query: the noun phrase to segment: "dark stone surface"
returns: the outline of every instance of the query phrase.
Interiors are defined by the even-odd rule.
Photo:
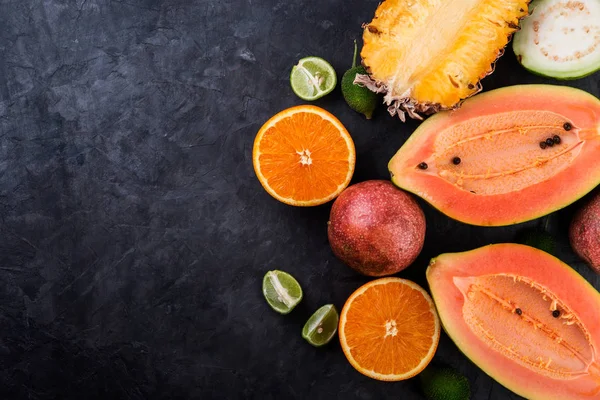
[[[0,0],[0,397],[5,399],[294,398],[421,399],[416,382],[380,383],[359,375],[346,361],[337,343],[315,350],[300,337],[301,327],[312,311],[328,302],[340,308],[350,293],[366,280],[336,260],[327,245],[326,224],[330,205],[300,210],[279,204],[263,190],[253,174],[251,156],[254,135],[267,118],[283,108],[302,103],[291,91],[287,78],[291,67],[302,56],[317,55],[330,60],[340,76],[352,61],[352,40],[361,36],[360,24],[370,20],[378,1],[135,0]],[[354,182],[387,177],[386,162],[418,124],[414,122],[403,124],[379,110],[373,121],[367,121],[347,108],[338,89],[317,104],[336,114],[352,133],[358,153]],[[442,252],[464,250],[494,242],[511,241],[520,228],[544,224],[545,219],[503,229],[474,228],[452,221],[422,203],[429,223],[424,251],[414,265],[400,275],[423,284],[427,259]],[[271,311],[261,296],[261,280],[265,270],[282,268],[296,276],[305,289],[305,300],[286,318]],[[474,367],[444,335],[435,360],[458,367],[470,379],[475,399],[517,398]],[[599,287],[598,279],[569,249],[565,230],[576,204],[550,217],[550,228],[559,240],[559,255]],[[524,82],[552,82],[523,72],[509,50],[498,64],[496,73],[484,82],[486,89]],[[599,75],[568,83],[600,96]]]

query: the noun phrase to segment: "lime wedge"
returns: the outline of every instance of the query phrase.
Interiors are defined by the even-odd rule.
[[[298,64],[293,67],[290,76],[290,82],[292,89],[296,95],[302,99],[310,101],[318,99],[329,93],[335,88],[337,81],[336,73],[332,66],[322,58],[316,57],[307,57],[299,60]]]
[[[328,304],[318,309],[309,319],[304,326],[302,331],[302,335],[311,345],[318,347],[327,344],[333,337],[337,331],[339,316],[337,311],[334,305]]]
[[[292,311],[295,306],[302,300],[303,295],[301,287],[294,277],[284,271],[274,270],[266,273],[263,279],[263,293],[265,298],[271,307],[276,311],[282,314],[287,314]]]

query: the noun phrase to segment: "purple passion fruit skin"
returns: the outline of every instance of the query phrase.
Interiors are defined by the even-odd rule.
[[[350,186],[337,198],[332,207],[328,227],[328,237],[333,253],[346,264],[360,273],[370,276],[384,276],[394,274],[408,267],[416,258],[422,250],[426,228],[425,216],[419,205],[411,195],[397,188],[390,181],[372,180]]]
[[[569,232],[569,236],[572,249],[595,270],[596,273],[600,273],[600,194],[597,194],[575,214],[570,226]]]

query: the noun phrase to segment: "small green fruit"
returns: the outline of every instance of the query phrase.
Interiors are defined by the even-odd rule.
[[[286,272],[278,270],[268,271],[264,276],[262,289],[264,297],[270,306],[277,312],[281,314],[289,314],[294,308],[303,298],[303,293],[301,287],[295,278]]]
[[[339,315],[334,305],[332,304],[328,304],[318,309],[309,319],[304,326],[302,332],[302,337],[315,347],[319,347],[329,343],[335,334],[336,334],[339,320]]]
[[[362,114],[364,114],[367,119],[371,119],[378,102],[378,95],[365,87],[354,84],[354,80],[357,74],[367,74],[366,70],[361,66],[356,66],[357,52],[356,40],[355,45],[354,58],[352,68],[345,72],[342,78],[341,87],[343,96],[350,108]]]
[[[555,241],[553,237],[545,230],[533,229],[521,231],[517,236],[517,242],[526,245],[533,247],[546,252],[550,254],[554,254],[555,248]]]
[[[419,375],[423,392],[427,400],[469,400],[470,396],[470,384],[466,377],[465,377],[453,369],[448,367],[436,367],[430,365]]]

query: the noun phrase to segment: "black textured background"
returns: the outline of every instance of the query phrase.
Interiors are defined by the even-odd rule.
[[[416,382],[382,383],[361,376],[346,361],[336,341],[321,350],[310,347],[299,335],[305,320],[319,306],[332,302],[340,309],[349,294],[366,281],[334,258],[327,243],[326,226],[330,205],[307,209],[290,208],[268,197],[253,174],[251,156],[254,135],[268,117],[286,107],[303,103],[289,89],[288,73],[297,59],[311,54],[329,59],[340,75],[351,65],[354,38],[360,38],[361,24],[370,20],[379,0],[362,1],[190,0],[0,0],[0,399],[201,399],[268,398],[421,399]],[[351,132],[358,152],[354,181],[388,177],[386,163],[417,125],[416,121],[403,124],[379,111],[371,122],[348,109],[338,90],[316,103],[337,115]],[[400,275],[424,284],[424,271],[429,258],[442,252],[464,250],[493,242],[510,241],[522,227],[544,224],[545,219],[503,229],[469,227],[450,220],[423,203],[428,222],[426,244],[420,259]],[[292,315],[276,315],[262,299],[261,282],[264,272],[277,267],[295,274],[305,290],[305,299]],[[444,335],[435,361],[458,367],[471,381],[475,400],[517,398],[473,366]],[[483,85],[488,89],[519,83],[551,82],[522,71],[509,50]],[[559,240],[560,256],[600,287],[600,281],[570,252],[565,232],[576,204],[550,217],[550,228]],[[600,96],[599,74],[569,84]]]

